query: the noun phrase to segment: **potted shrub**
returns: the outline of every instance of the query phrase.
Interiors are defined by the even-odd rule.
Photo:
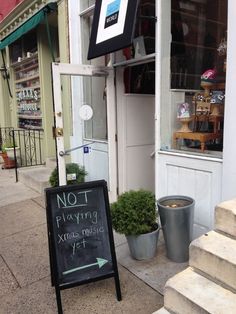
[[[131,190],[119,196],[117,201],[111,205],[111,212],[113,228],[119,233],[123,234],[126,236],[131,255],[134,258],[138,260],[142,260],[154,257],[156,253],[159,233],[159,225],[157,221],[157,214],[155,197],[153,193],[145,190],[141,190],[135,191]]]
[[[87,174],[87,173],[83,167],[75,163],[70,163],[66,164],[66,172],[67,178],[68,178],[68,175],[73,174],[75,174],[75,179],[74,179],[67,179],[67,183],[68,184],[75,184],[79,183],[84,182],[85,178],[85,177]],[[52,171],[52,172],[49,179],[50,184],[52,187],[56,187],[59,186],[59,181],[57,167]]]
[[[14,150],[15,148],[16,156],[17,159],[18,155],[19,147],[14,145],[10,143],[6,143],[1,146],[1,156],[4,162],[4,164],[2,167],[2,169],[8,169],[15,168],[16,164],[15,161]]]
[[[17,157],[18,157],[19,145],[18,147],[15,143],[15,145],[11,143],[6,143],[2,145],[2,153],[6,153],[7,155],[10,159],[14,159],[14,150],[15,148],[16,156]]]

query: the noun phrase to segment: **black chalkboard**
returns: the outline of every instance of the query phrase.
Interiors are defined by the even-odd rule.
[[[111,277],[115,277],[117,300],[121,300],[119,281],[112,229],[106,181],[100,180],[76,185],[72,185],[45,189],[49,246],[52,282],[55,286],[58,298],[58,290],[67,288],[94,281]]]

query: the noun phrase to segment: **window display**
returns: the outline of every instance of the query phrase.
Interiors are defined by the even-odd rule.
[[[171,23],[172,40],[171,49],[171,77],[172,99],[172,107],[176,106],[177,119],[173,126],[172,148],[187,151],[205,153],[211,154],[215,151],[222,151],[223,147],[224,96],[225,92],[226,59],[227,47],[226,35],[227,33],[227,1],[223,0],[218,0],[213,2],[209,0],[203,1],[182,1],[172,0]],[[183,101],[178,103],[177,99],[182,95]]]
[[[42,129],[42,115],[40,103],[40,90],[39,69],[37,52],[33,54],[28,54],[28,57],[24,58],[19,58],[19,61],[13,64],[12,65],[14,69],[15,75],[15,87],[17,107],[18,125],[19,128],[30,129]]]

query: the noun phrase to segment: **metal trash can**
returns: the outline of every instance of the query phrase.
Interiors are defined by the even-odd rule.
[[[157,203],[165,242],[167,251],[167,257],[171,260],[175,262],[184,262],[188,261],[189,257],[189,246],[192,239],[193,222],[194,210],[195,201],[191,198],[186,196],[178,195],[169,196],[163,197],[157,200]]]

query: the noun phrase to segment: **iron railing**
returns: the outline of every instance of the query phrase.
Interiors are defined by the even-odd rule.
[[[6,128],[0,128],[0,144],[2,149],[3,145],[12,147],[14,154],[11,158],[14,159],[14,163],[11,163],[15,169],[16,181],[18,181],[18,175],[17,168],[24,167],[28,167],[41,165],[45,164],[43,148],[42,141],[43,143],[43,135],[44,133],[42,129],[38,130],[14,129],[15,128],[11,127]]]

